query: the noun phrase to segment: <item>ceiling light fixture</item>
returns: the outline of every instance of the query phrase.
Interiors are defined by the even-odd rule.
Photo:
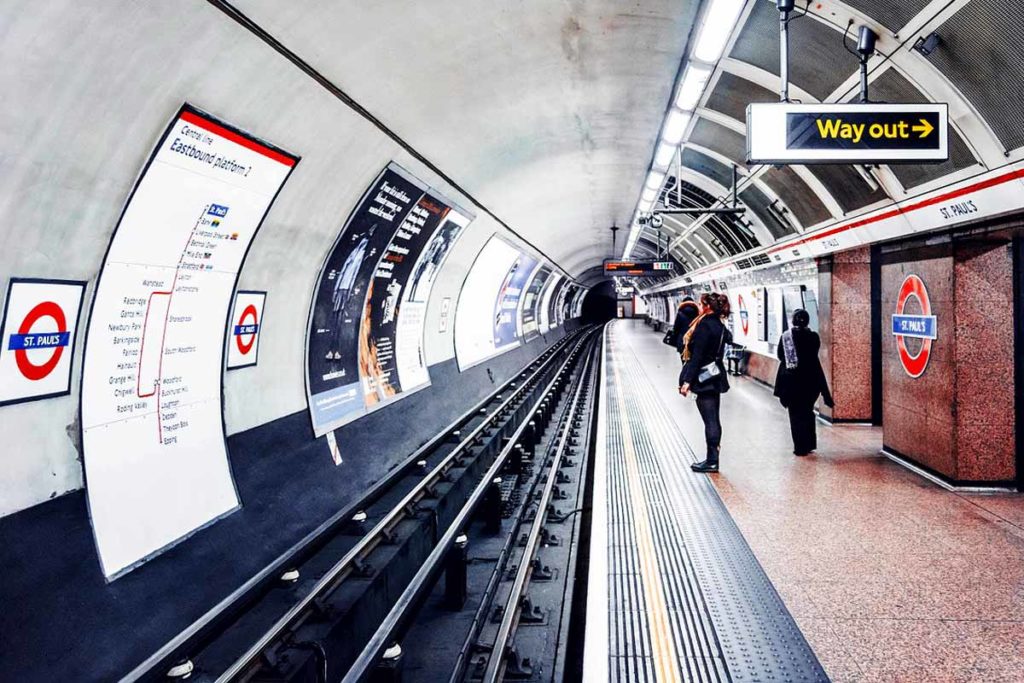
[[[743,0],[713,0],[705,13],[693,53],[693,59],[712,64],[720,59],[744,4]]]
[[[668,166],[674,156],[676,147],[672,144],[666,142],[662,142],[657,149],[654,162],[656,166],[664,168]]]
[[[646,187],[655,190],[659,190],[665,177],[665,173],[657,170],[651,170],[647,178]]]
[[[711,73],[711,69],[706,67],[698,66],[692,64],[686,68],[676,101],[676,106],[685,111],[692,111],[697,106]]]
[[[657,190],[646,188],[642,194],[643,201],[648,202],[653,202],[657,197]]]
[[[678,145],[681,141],[691,118],[691,113],[676,110],[672,110],[666,119],[662,135],[662,140],[672,145]]]

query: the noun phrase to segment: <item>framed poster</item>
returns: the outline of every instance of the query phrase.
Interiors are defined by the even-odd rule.
[[[228,328],[227,370],[256,366],[258,362],[259,341],[263,324],[263,315],[266,296],[266,291],[237,291]]]
[[[252,241],[276,197],[299,159],[186,104],[175,116],[156,145],[126,203],[110,241],[92,303],[87,332],[81,388],[82,441],[90,515],[104,576],[111,580],[206,525],[240,507],[230,468],[223,424],[222,381],[232,300],[239,272]]]
[[[10,278],[0,330],[0,406],[61,396],[69,394],[79,316],[86,283],[81,281],[72,281],[24,278]]]

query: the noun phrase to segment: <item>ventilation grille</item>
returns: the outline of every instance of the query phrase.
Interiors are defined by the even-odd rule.
[[[941,39],[940,47],[928,58],[975,106],[1008,151],[1024,145],[1024,109],[1021,105],[1021,85],[1024,81],[1024,52],[1021,48],[1021,37],[1024,33],[1024,4],[1017,0],[999,3],[977,0],[966,5],[936,31]]]
[[[895,34],[929,4],[929,0],[844,0],[846,4],[855,9],[878,21]]]

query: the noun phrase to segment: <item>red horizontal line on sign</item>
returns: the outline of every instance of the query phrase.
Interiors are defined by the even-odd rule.
[[[191,111],[182,111],[180,119],[220,136],[287,166],[291,167],[295,165],[296,160],[277,151],[203,117]]]
[[[793,242],[777,246],[769,250],[770,253],[797,246],[853,229],[881,221],[889,218],[908,213],[969,194],[1015,180],[1024,178],[1024,169],[1005,174],[909,205],[903,208],[899,207],[871,217],[859,220],[818,233]]]

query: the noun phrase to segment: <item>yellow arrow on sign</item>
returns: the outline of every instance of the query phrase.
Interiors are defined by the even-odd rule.
[[[912,126],[912,131],[920,133],[920,138],[925,138],[934,130],[934,126],[925,119],[919,119],[921,125]]]

